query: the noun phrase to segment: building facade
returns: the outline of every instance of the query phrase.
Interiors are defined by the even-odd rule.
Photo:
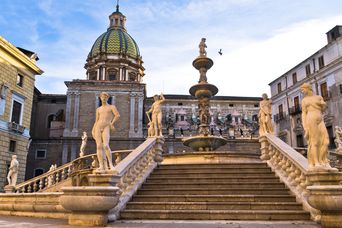
[[[303,128],[301,122],[301,101],[303,97],[299,88],[304,82],[311,84],[314,92],[318,95],[322,96],[327,104],[327,108],[324,114],[324,121],[327,128],[330,140],[330,147],[334,148],[334,139],[335,135],[333,130],[335,126],[342,126],[342,26],[337,26],[326,33],[328,42],[325,46],[290,70],[270,83],[272,104],[273,120],[275,124],[275,131],[278,136],[293,147],[303,147],[307,145],[304,135]]]
[[[36,65],[37,55],[34,53],[24,49],[17,48],[0,36],[0,191],[3,191],[3,187],[7,184],[6,178],[12,155],[17,155],[17,159],[20,165],[19,164],[18,182],[23,181],[25,176],[26,162],[28,150],[30,134],[30,124],[35,77],[36,75],[40,75],[44,72]]]

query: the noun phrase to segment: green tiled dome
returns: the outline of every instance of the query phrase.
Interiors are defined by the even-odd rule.
[[[119,28],[109,28],[108,30],[97,38],[88,56],[89,57],[93,57],[100,53],[111,54],[117,54],[124,53],[133,58],[137,58],[140,57],[139,49],[136,43],[132,37],[126,32],[123,30]]]

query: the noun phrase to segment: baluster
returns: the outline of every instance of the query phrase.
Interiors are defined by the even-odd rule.
[[[69,166],[68,169],[67,173],[67,177],[70,177],[71,171],[71,166]]]
[[[60,176],[60,172],[58,170],[56,173],[55,183],[58,183],[60,179],[59,176]]]
[[[36,192],[37,186],[37,181],[34,181],[33,186],[33,190],[32,188],[33,191],[31,192]]]
[[[31,193],[32,189],[31,184],[29,184],[27,189],[27,193]]]
[[[61,180],[67,179],[65,177],[65,169],[63,169],[61,175]]]
[[[42,179],[39,179],[39,191],[43,189],[43,184],[44,178],[40,178]]]
[[[49,179],[46,175],[45,182],[45,186],[43,187],[47,187],[49,183],[48,184],[48,179]]]
[[[20,190],[21,193],[25,193],[25,186],[23,186]]]

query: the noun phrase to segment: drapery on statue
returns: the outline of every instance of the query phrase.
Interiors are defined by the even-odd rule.
[[[332,169],[329,163],[328,156],[328,152],[329,138],[327,130],[325,125],[323,119],[322,113],[326,106],[326,104],[321,96],[314,95],[312,88],[308,83],[304,83],[300,88],[304,95],[302,102],[302,122],[305,134],[305,138],[308,143],[308,156],[309,170],[330,170]]]
[[[334,140],[336,147],[336,152],[342,152],[342,142],[341,138],[342,134],[342,130],[339,126],[335,126],[335,140]]]
[[[206,50],[204,49],[208,47],[206,45],[205,41],[206,43],[206,38],[202,38],[199,44],[199,50],[200,56],[206,56],[207,54]]]
[[[260,109],[258,114],[259,122],[259,134],[260,136],[264,135],[268,133],[273,133],[272,118],[271,100],[269,99],[266,93],[265,93],[261,95],[263,99],[259,104]]]
[[[154,132],[151,130],[149,134],[151,133],[152,135],[153,133],[155,134],[150,136],[162,136],[162,116],[161,105],[165,100],[165,99],[162,93],[159,95],[154,95],[154,102],[151,107],[146,113],[149,119],[150,123],[149,122],[149,127],[154,127]],[[152,113],[152,121],[149,117],[149,113]]]
[[[99,167],[96,171],[105,171],[109,167],[110,171],[111,170],[115,169],[112,163],[112,159],[111,150],[109,146],[110,134],[110,129],[115,130],[114,123],[119,119],[120,115],[115,106],[107,103],[109,96],[107,92],[102,92],[100,95],[102,105],[96,109],[96,120],[93,127],[92,131],[92,135],[96,142],[97,156]]]
[[[15,186],[16,185],[18,173],[19,163],[17,160],[17,156],[16,155],[12,155],[12,159],[10,164],[9,171],[7,177],[8,185],[13,186]]]
[[[87,139],[88,137],[86,132],[83,132],[82,138],[81,136],[82,142],[80,148],[80,152],[79,156],[82,157],[84,156],[85,148],[87,144]]]

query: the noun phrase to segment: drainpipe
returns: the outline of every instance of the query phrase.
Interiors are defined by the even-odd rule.
[[[287,76],[285,76],[286,84],[286,91],[285,96],[286,94],[286,100],[288,112],[289,117],[290,131],[289,130],[290,134],[290,145],[292,148],[293,143],[292,145],[292,129],[293,131],[292,127],[290,114],[290,110],[288,96],[288,85]]]

